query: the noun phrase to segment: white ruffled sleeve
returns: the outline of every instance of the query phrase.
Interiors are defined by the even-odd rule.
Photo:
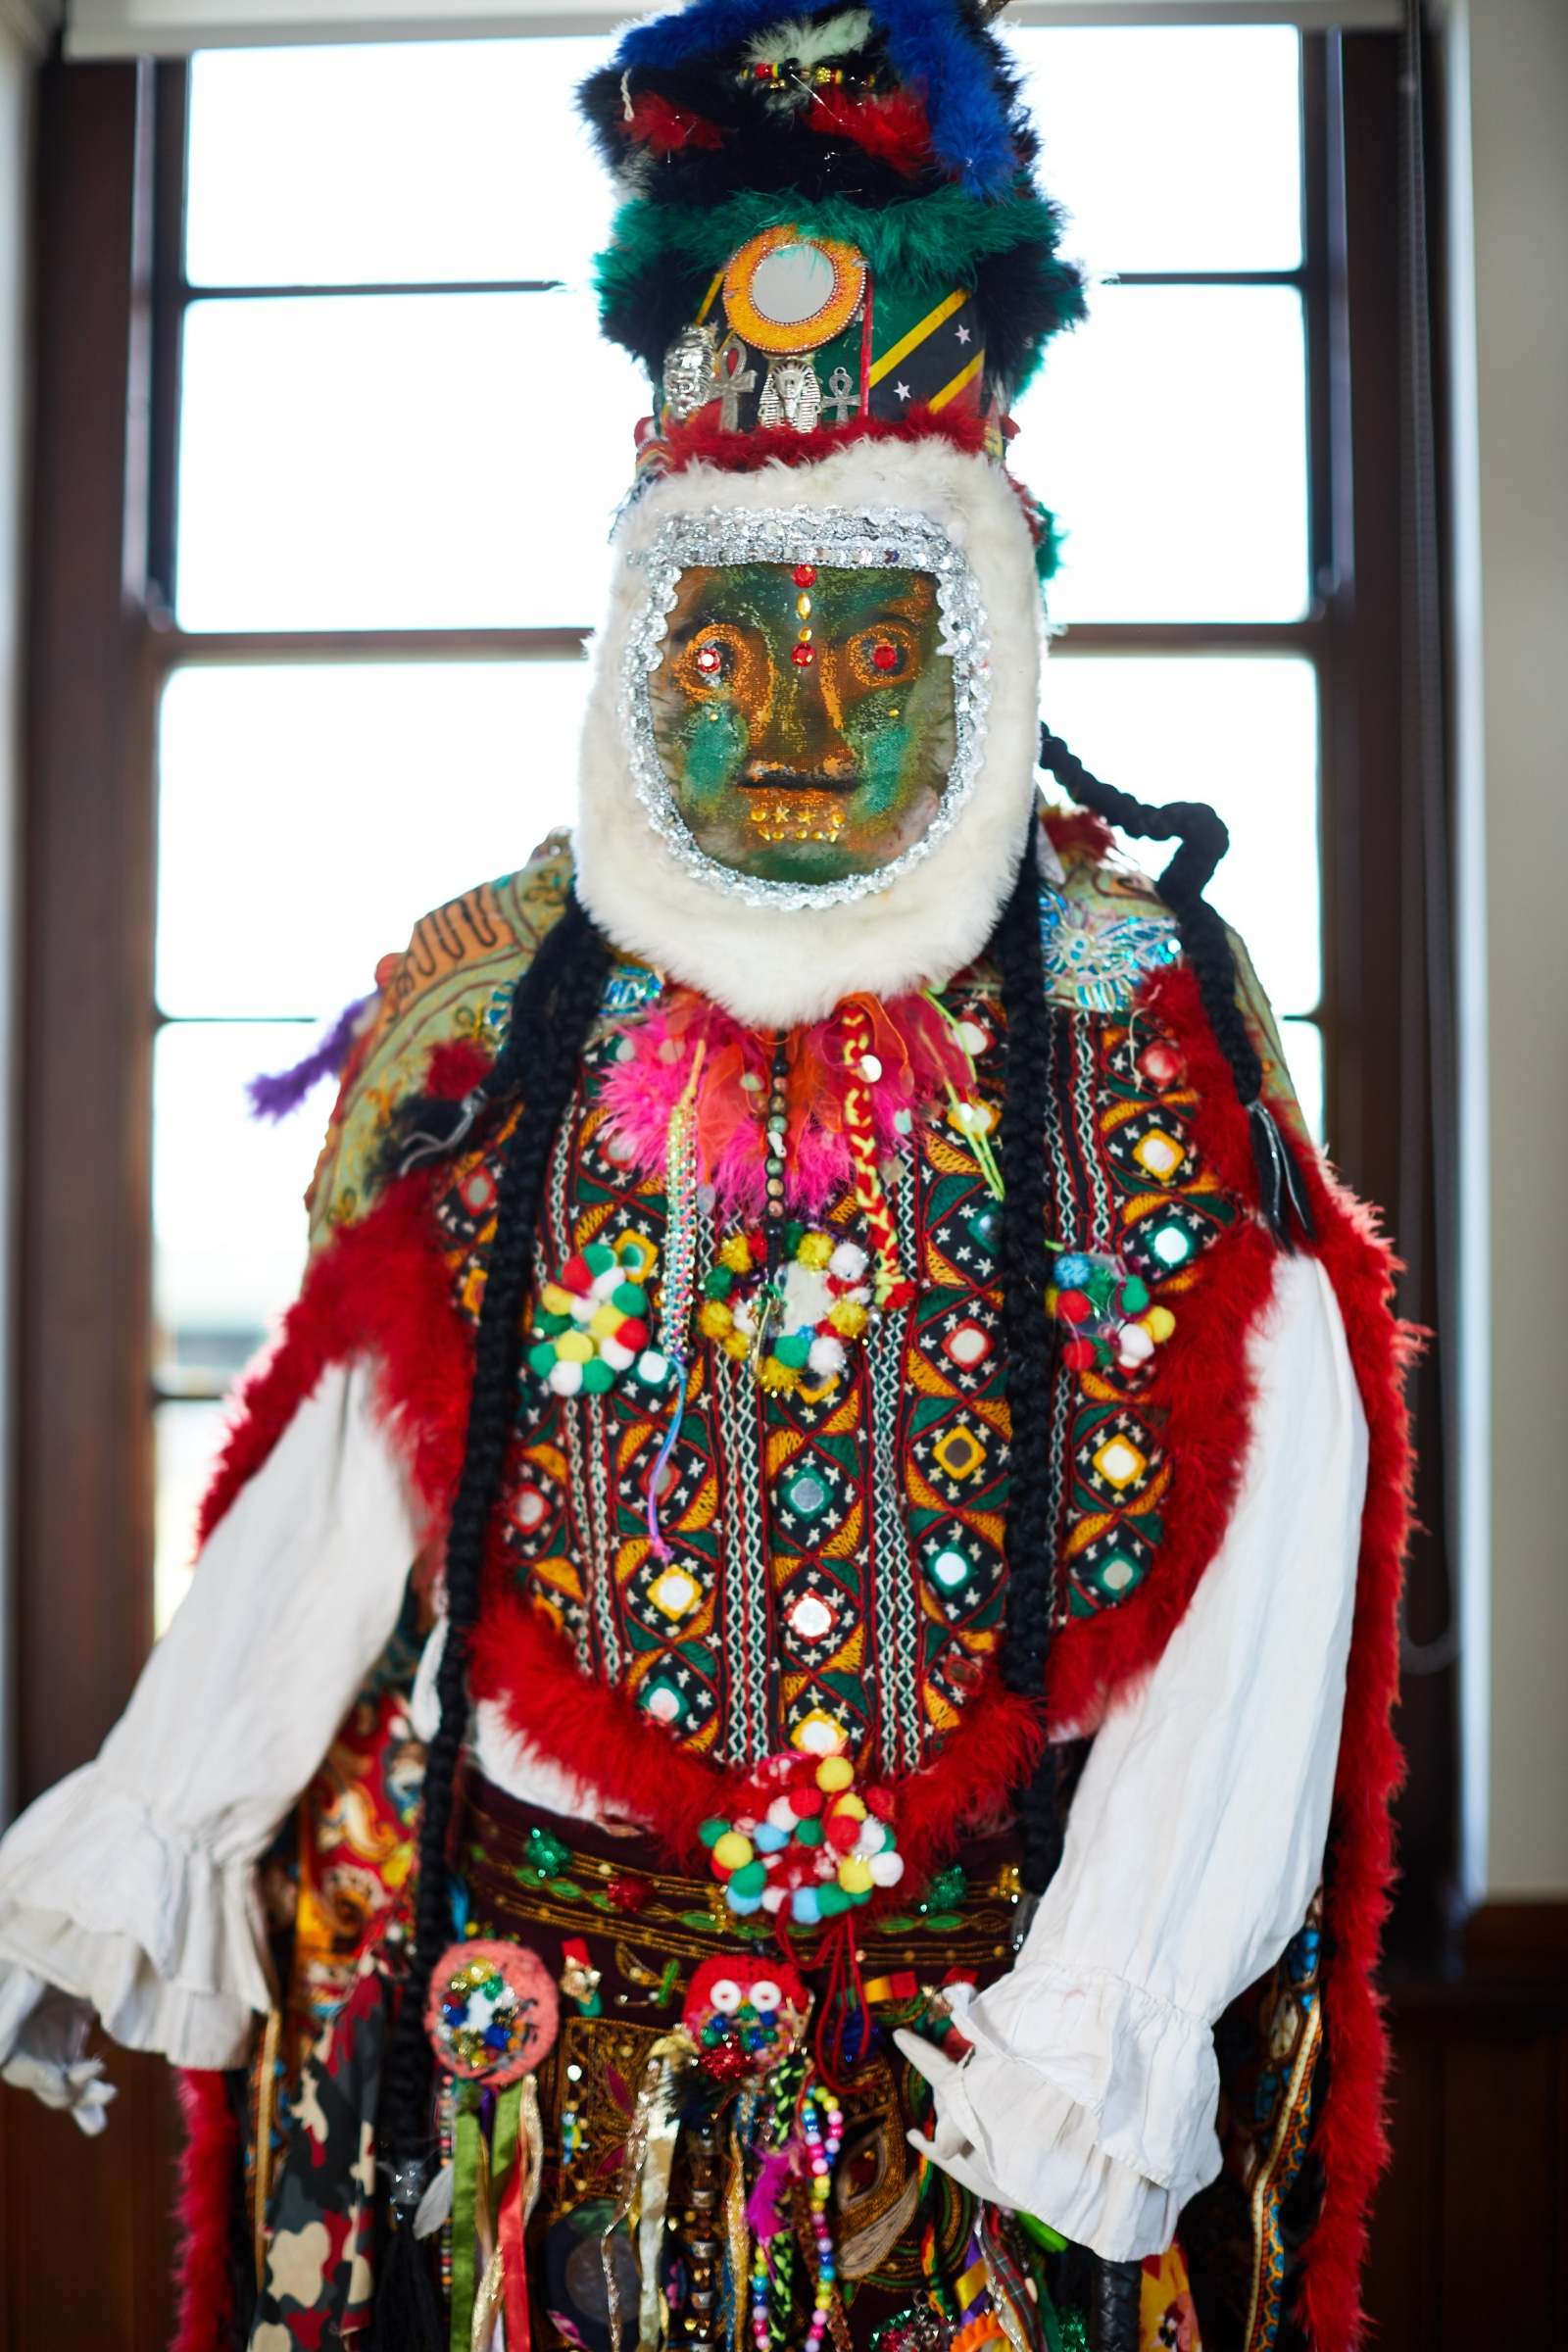
[[[975,2046],[958,2066],[911,2034],[899,2041],[936,2087],[936,2122],[922,2151],[988,2199],[1034,2215],[1111,2261],[1154,2255],[1170,2244],[1182,2205],[1219,2172],[1213,2025],[1232,1999],[1275,1961],[1300,1924],[1320,1876],[1337,1761],[1366,1474],[1366,1426],[1332,1288],[1313,1259],[1280,1259],[1274,1299],[1250,1349],[1257,1393],[1244,1482],[1224,1541],[1155,1668],[1106,1714],[1071,1807],[1063,1858],[1013,1971],[979,1996],[955,1998],[955,2020]]]
[[[188,1594],[148,1660],[127,1708],[96,1758],[38,1798],[0,1840],[0,2058],[5,2056],[46,1984],[88,1999],[115,2039],[195,2068],[226,2068],[242,2061],[252,2013],[272,2004],[253,1865],[324,1754],[349,1705],[396,1624],[416,1544],[400,1472],[387,1439],[371,1413],[365,1370],[330,1369],[206,1543]]]

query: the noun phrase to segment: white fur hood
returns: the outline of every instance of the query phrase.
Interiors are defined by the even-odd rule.
[[[616,564],[609,620],[599,640],[582,748],[576,831],[577,886],[588,912],[616,945],[714,999],[751,1027],[781,1027],[815,1021],[858,990],[891,998],[923,985],[939,986],[972,960],[988,940],[1014,879],[1034,796],[1043,616],[1030,534],[1013,490],[998,467],[936,437],[913,442],[858,440],[810,466],[768,466],[745,474],[697,464],[657,483],[624,517],[613,542]],[[928,857],[882,891],[846,904],[791,909],[751,905],[686,870],[654,832],[633,782],[619,710],[628,638],[648,591],[637,559],[671,515],[719,509],[871,508],[890,505],[916,509],[930,516],[966,558],[980,585],[990,645],[990,703],[982,762],[967,805]]]

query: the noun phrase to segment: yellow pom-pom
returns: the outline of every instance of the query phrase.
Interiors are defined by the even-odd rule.
[[[541,1303],[544,1311],[554,1315],[569,1315],[574,1301],[574,1295],[559,1285],[548,1282],[542,1289]]]
[[[799,1385],[800,1376],[798,1371],[784,1364],[775,1356],[768,1354],[761,1357],[757,1368],[757,1380],[764,1390],[779,1392],[789,1391]]]
[[[737,1360],[745,1360],[750,1353],[751,1343],[745,1336],[732,1330],[722,1341],[724,1351]]]
[[[1060,1293],[1056,1286],[1052,1286],[1047,1289],[1045,1296],[1045,1304],[1048,1315],[1054,1316],[1057,1310]]]
[[[559,1358],[564,1361],[584,1363],[593,1359],[597,1353],[596,1344],[583,1330],[572,1330],[561,1336],[555,1343],[556,1351]]]
[[[745,1274],[752,1269],[752,1258],[749,1245],[744,1235],[736,1234],[727,1238],[720,1248],[718,1254],[720,1264],[736,1274]]]
[[[597,1308],[586,1327],[590,1335],[601,1340],[614,1338],[624,1318],[620,1310],[607,1301]]]
[[[853,1894],[868,1892],[874,1883],[867,1861],[859,1857],[850,1857],[840,1864],[837,1876],[839,1886],[845,1892]]]
[[[1156,1343],[1162,1343],[1170,1338],[1176,1327],[1176,1320],[1172,1312],[1163,1305],[1155,1305],[1141,1319]]]
[[[733,1313],[724,1301],[714,1299],[705,1301],[699,1311],[699,1328],[709,1338],[723,1340],[733,1329]]]
[[[712,1858],[715,1866],[729,1872],[742,1868],[753,1859],[754,1850],[750,1838],[736,1831],[727,1831],[717,1838],[712,1848]]]
[[[866,1816],[866,1806],[860,1797],[851,1791],[838,1797],[830,1809],[834,1815],[842,1815],[858,1820],[863,1820]]]
[[[853,1764],[847,1756],[838,1755],[825,1758],[818,1767],[815,1777],[817,1787],[826,1793],[842,1791],[851,1786],[855,1777]]]
[[[804,1237],[796,1252],[798,1262],[813,1271],[825,1270],[831,1258],[835,1245],[831,1235],[819,1232],[810,1232]]]
[[[853,1340],[859,1338],[865,1329],[867,1321],[867,1312],[863,1304],[849,1298],[840,1298],[829,1309],[827,1318],[833,1329],[843,1338]]]

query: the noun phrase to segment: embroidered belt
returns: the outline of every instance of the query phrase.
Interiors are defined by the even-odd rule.
[[[564,1943],[588,1937],[611,1943],[614,1975],[623,1980],[609,1995],[617,2007],[642,2007],[649,1984],[668,1984],[658,2006],[666,2006],[691,1967],[723,1946],[777,1951],[771,1919],[759,1915],[739,1920],[725,1907],[722,1888],[711,1879],[669,1874],[654,1838],[565,1819],[512,1798],[477,1775],[469,1775],[457,1866],[468,1888],[468,1933],[529,1942],[554,1968]],[[858,1925],[856,1940],[870,1998],[883,1980],[914,1972],[929,1980],[958,1973],[987,1984],[1007,1967],[1019,1894],[1016,1838],[1002,1834],[967,1841],[964,1864],[939,1871],[895,1913]],[[795,1962],[809,1979],[824,1939],[797,1929],[790,1936]],[[659,1964],[650,1973],[644,1952]]]

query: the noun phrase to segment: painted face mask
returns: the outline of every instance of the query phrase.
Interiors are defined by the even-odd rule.
[[[980,756],[988,689],[977,589],[963,558],[927,517],[894,513],[687,516],[672,522],[648,560],[653,595],[628,658],[625,714],[639,793],[657,828],[693,872],[756,903],[827,904],[883,887],[948,828],[967,796]]]
[[[768,880],[819,883],[881,870],[925,835],[941,805],[956,748],[951,659],[938,650],[942,633],[934,578],[919,571],[757,564],[683,571],[668,623],[668,657],[652,682],[655,740],[676,808],[701,851],[726,868]]]

